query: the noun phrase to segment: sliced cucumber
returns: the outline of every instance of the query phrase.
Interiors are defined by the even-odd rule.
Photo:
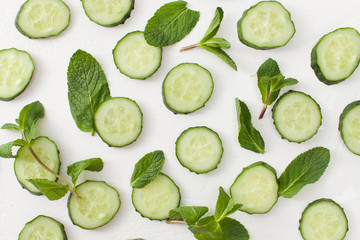
[[[244,12],[243,15],[237,24],[238,34],[239,40],[246,45],[256,49],[270,49],[284,46],[288,43],[295,33],[295,27],[290,14],[283,6],[282,4],[276,1],[261,1]]]
[[[119,41],[113,51],[113,55],[115,64],[120,71],[120,72],[129,77],[135,79],[145,79],[151,76],[160,67],[162,56],[162,47],[153,47],[147,43],[144,37],[144,33],[139,31],[128,33],[128,34]]]
[[[11,100],[23,92],[30,82],[35,68],[33,61],[31,57],[27,52],[19,50],[14,48],[6,49],[0,51],[0,100]]]
[[[73,224],[85,229],[94,229],[102,226],[110,222],[118,211],[120,207],[121,203],[119,194],[117,190],[106,183],[102,181],[87,181],[77,186],[75,190],[79,197],[78,199],[74,194],[70,194],[68,201],[68,208],[70,217]]]
[[[223,147],[222,142],[218,134],[212,130],[207,127],[201,126],[189,128],[180,134],[176,142],[176,154],[177,158],[182,165],[189,170],[198,174],[206,173],[217,168],[217,166],[220,162],[223,154]]]
[[[59,222],[56,220],[50,217],[42,215],[40,215],[35,218],[29,222],[25,224],[24,228],[22,230],[19,235],[18,240],[67,240],[67,237],[65,232],[64,225]]]
[[[360,101],[355,101],[347,105],[340,116],[339,123],[339,129],[343,140],[348,149],[355,154],[360,155]]]
[[[18,13],[15,24],[18,30],[24,35],[30,38],[45,38],[58,35],[66,29],[70,22],[70,10],[66,4],[61,0],[27,0],[21,7]]]
[[[41,195],[41,192],[31,183],[26,179],[46,179],[50,181],[56,181],[57,179],[54,175],[47,171],[44,167],[39,164],[33,156],[30,151],[27,147],[21,147],[18,151],[14,163],[14,168],[15,174],[20,184],[30,192],[37,195]],[[32,140],[30,144],[32,148],[36,154],[45,165],[55,172],[59,174],[60,168],[60,163],[59,152],[55,142],[46,137],[42,136]]]
[[[109,27],[115,26],[124,23],[126,19],[130,17],[131,12],[134,7],[135,0],[82,0],[83,9],[90,20],[102,26]]]
[[[319,199],[309,204],[305,209],[302,214],[300,222],[300,230],[302,237],[306,240],[340,240],[344,239],[346,234],[348,230],[348,222],[345,214],[343,210],[337,203],[330,199]]]
[[[95,114],[95,123],[96,129],[98,133],[104,142],[106,142],[109,146],[120,147],[130,144],[136,140],[140,134],[142,130],[142,124],[143,122],[142,113],[139,107],[136,102],[128,98],[122,97],[115,97],[107,100],[100,105]]]
[[[164,102],[168,109],[169,109],[175,113],[182,113],[184,114],[193,112],[205,106],[205,104],[210,98],[213,91],[213,87],[214,85],[212,76],[208,70],[195,63],[182,63],[171,70],[167,75],[163,83],[162,89]]]
[[[358,31],[353,28],[340,28],[323,36],[317,43],[312,50],[311,57],[311,65],[318,79],[324,83],[329,85],[338,83],[350,77],[359,64],[360,58],[360,35]]]
[[[148,218],[152,220],[166,220],[169,216],[169,211],[179,206],[180,202],[180,192],[178,187],[171,178],[161,172],[154,180],[142,188],[133,188],[132,195],[132,201],[135,208],[142,216]]]
[[[273,118],[274,124],[277,130],[281,136],[291,142],[295,142],[299,143],[307,140],[314,136],[317,132],[321,124],[322,120],[322,116],[320,107],[314,99],[310,96],[302,92],[294,91],[289,91],[281,96],[277,101],[273,109]]]
[[[261,214],[269,212],[276,203],[278,199],[278,191],[279,187],[277,179],[276,172],[272,167],[264,162],[257,162],[253,164],[243,169],[243,170],[238,176],[232,185],[230,189],[230,193],[235,203],[243,204],[240,210],[251,214]]]

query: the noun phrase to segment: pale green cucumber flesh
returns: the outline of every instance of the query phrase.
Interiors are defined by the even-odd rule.
[[[205,104],[210,98],[212,94],[214,85],[212,76],[208,70],[195,63],[182,63],[171,70],[166,77],[163,83],[162,91],[164,103],[168,109],[176,113],[181,113],[185,114],[193,112],[205,106]]]
[[[295,142],[299,143],[308,140],[316,134],[318,130],[321,125],[322,119],[321,111],[319,106],[313,98],[306,94],[301,92],[295,91],[289,91],[281,96],[277,101],[273,109],[273,118],[274,124],[277,130],[281,136],[291,142]]]
[[[8,101],[13,99],[23,92],[30,82],[35,68],[33,61],[31,57],[27,52],[23,51],[13,48],[9,49],[5,49],[0,51],[0,100],[4,100]]]
[[[45,38],[58,35],[66,29],[69,24],[71,15],[70,10],[66,4],[61,0],[28,0],[23,4],[18,13],[15,24],[17,28],[21,33],[30,38]]]
[[[240,210],[246,212],[250,214],[261,214],[269,212],[276,203],[278,199],[278,191],[279,187],[276,175],[276,171],[272,167],[267,164],[263,162],[257,162],[253,164],[243,169],[243,170],[238,176],[232,185],[230,189],[230,193],[235,203],[242,204]]]
[[[16,177],[20,184],[30,192],[34,194],[41,194],[39,190],[31,183],[26,180],[31,179],[46,179],[50,181],[55,181],[58,179],[54,175],[47,171],[44,167],[40,165],[31,153],[27,147],[21,147],[18,151],[14,163],[14,169]],[[48,167],[56,173],[59,173],[60,169],[60,163],[59,152],[57,147],[55,143],[46,137],[39,137],[32,140],[30,144],[32,148],[41,161]]]
[[[337,203],[330,199],[319,199],[309,204],[305,209],[302,214],[300,222],[300,231],[302,236],[304,240],[340,240],[344,239],[348,230],[348,222],[345,214],[343,210]]]
[[[117,190],[109,185],[102,181],[86,181],[76,187],[75,191],[80,197],[78,198],[73,194],[70,195],[68,201],[68,209],[71,220],[74,224],[82,228],[87,229],[94,229],[102,226],[110,222],[118,211],[121,205],[120,196]]]
[[[130,144],[136,140],[140,134],[142,130],[142,124],[143,122],[142,113],[139,107],[136,102],[128,98],[122,97],[115,97],[107,100],[100,105],[95,114],[95,126],[98,133],[104,142],[106,142],[109,146],[120,147]]]
[[[136,79],[145,79],[151,76],[160,67],[162,56],[162,48],[149,45],[146,41],[144,37],[144,33],[139,31],[129,33],[119,41],[113,51],[113,56],[115,64],[121,73],[131,78]]]
[[[40,215],[35,218],[29,222],[25,224],[24,228],[22,230],[19,235],[18,240],[67,240],[67,238],[63,224],[62,224],[56,220],[50,217],[42,215]]]
[[[206,173],[215,169],[220,162],[223,154],[223,147],[222,142],[218,134],[212,130],[203,126],[198,127],[193,127],[188,129],[181,133],[176,142],[176,154],[177,158],[182,165],[187,168],[191,171],[197,173],[197,174]]]
[[[339,129],[343,140],[348,149],[355,154],[360,155],[360,101],[356,101],[347,105],[343,111],[340,117],[339,124]]]
[[[180,202],[180,192],[178,187],[171,178],[164,174],[160,173],[154,180],[142,188],[133,188],[132,195],[132,201],[136,211],[140,213],[143,217],[148,218],[152,220],[166,220],[169,216],[169,211],[179,206]]]
[[[128,17],[129,19],[130,14],[134,7],[135,0],[82,0],[82,5],[85,12],[89,19],[94,22],[102,26],[109,27],[116,26],[125,22]]]
[[[286,45],[295,33],[295,27],[293,22],[292,22],[290,13],[277,1],[261,1],[244,12],[244,14],[238,22],[238,36],[240,41],[246,45],[258,49],[268,49],[280,47]]]

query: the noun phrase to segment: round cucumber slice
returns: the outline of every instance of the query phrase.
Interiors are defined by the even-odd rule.
[[[113,51],[113,55],[115,64],[121,73],[133,79],[145,79],[151,76],[160,67],[162,56],[162,48],[149,45],[146,41],[144,37],[144,33],[139,31],[129,33],[121,39],[117,44]]]
[[[31,57],[27,52],[19,50],[14,48],[6,49],[0,51],[0,100],[6,100],[4,101],[12,100],[24,91],[30,82],[35,68],[33,61]]]
[[[127,18],[129,18],[132,10],[134,9],[135,0],[82,0],[83,9],[90,20],[102,26],[109,27],[116,26],[125,22]]]
[[[136,140],[140,134],[142,130],[142,124],[143,122],[142,113],[139,107],[136,102],[128,98],[122,97],[115,97],[107,100],[100,105],[95,114],[95,123],[96,129],[101,138],[105,142],[110,146],[118,147],[122,147],[130,144]]]
[[[243,170],[238,176],[230,188],[230,193],[235,203],[238,203],[243,205],[240,210],[246,212],[250,214],[263,214],[269,212],[276,203],[278,199],[278,191],[279,187],[276,175],[276,171],[269,165],[264,162],[257,162],[253,164],[243,169]]]
[[[30,38],[46,38],[58,35],[66,29],[69,24],[70,20],[70,10],[64,2],[60,0],[27,0],[21,7],[18,13],[15,24],[18,30],[24,35]]]
[[[86,181],[76,187],[75,191],[80,197],[78,198],[73,194],[70,195],[68,201],[68,208],[70,217],[73,224],[85,229],[94,229],[102,226],[110,222],[118,211],[121,205],[120,196],[117,190],[106,183],[102,181]]]
[[[342,208],[334,201],[330,199],[318,199],[307,206],[303,212],[300,222],[300,231],[303,239],[308,240],[340,240],[344,239],[346,234],[348,230],[348,222],[345,214]]]
[[[18,240],[67,240],[67,237],[65,232],[64,225],[56,220],[50,217],[42,215],[40,215],[35,218],[29,222],[25,224],[24,228],[22,230],[19,235]]]
[[[223,147],[222,142],[218,134],[209,128],[201,126],[189,128],[180,134],[176,142],[176,154],[177,158],[182,165],[189,170],[198,174],[206,173],[215,169],[220,162],[223,154]]]
[[[360,101],[354,101],[346,106],[340,116],[339,123],[339,128],[341,135],[342,138],[345,144],[350,151],[357,155],[360,155]]]
[[[205,104],[210,98],[212,94],[214,85],[212,76],[208,70],[195,63],[182,63],[172,69],[167,75],[163,83],[162,90],[164,103],[168,109],[176,113],[180,113],[185,114],[193,112],[205,106]]]
[[[154,180],[142,188],[133,188],[132,195],[132,201],[136,211],[140,213],[143,217],[148,218],[152,220],[166,220],[169,216],[169,211],[179,206],[180,202],[180,192],[178,187],[171,178],[161,172]]]
[[[307,140],[314,136],[317,132],[320,126],[321,126],[322,118],[320,107],[314,99],[310,96],[302,92],[294,91],[289,91],[281,96],[277,101],[273,109],[273,115],[272,115],[275,127],[281,136],[291,142],[295,142],[299,143]]]
[[[353,28],[340,28],[323,36],[317,43],[312,50],[311,55],[311,65],[318,79],[324,83],[329,85],[338,83],[350,77],[360,63],[360,35],[358,31]]]
[[[27,147],[21,147],[18,151],[14,163],[14,169],[16,177],[20,184],[30,192],[37,195],[41,195],[41,192],[31,183],[26,179],[46,179],[50,181],[55,181],[58,179],[54,175],[49,172],[42,166],[41,166],[33,156],[30,151]],[[59,151],[56,145],[53,141],[46,137],[42,136],[32,140],[30,144],[34,151],[44,164],[52,170],[58,174],[60,170],[60,164]]]
[[[257,49],[270,49],[284,46],[288,43],[295,33],[295,27],[290,14],[284,7],[282,4],[276,1],[261,1],[244,12],[243,15],[237,24],[238,34],[239,40],[247,46]]]

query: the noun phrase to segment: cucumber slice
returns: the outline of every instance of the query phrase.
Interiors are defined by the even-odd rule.
[[[346,234],[348,230],[348,222],[345,214],[343,210],[337,203],[330,199],[319,199],[309,204],[305,209],[302,214],[300,222],[300,230],[302,237],[306,240],[340,240],[344,239]]]
[[[25,224],[24,228],[22,230],[19,235],[18,240],[67,240],[67,237],[65,232],[64,225],[59,222],[56,220],[50,217],[42,215],[40,215],[35,218],[29,222]]]
[[[25,147],[21,147],[18,151],[14,163],[14,169],[16,177],[20,184],[30,192],[37,195],[41,195],[41,192],[31,183],[26,179],[46,179],[50,181],[55,181],[58,179],[38,163],[31,153],[29,149]],[[60,170],[60,164],[59,151],[55,143],[47,137],[42,136],[32,140],[30,144],[34,151],[44,164],[52,170],[58,174]]]
[[[86,181],[76,187],[75,191],[80,197],[79,199],[73,194],[70,195],[68,201],[68,209],[71,220],[73,224],[85,229],[94,229],[102,226],[110,222],[118,211],[121,205],[120,196],[117,190],[106,183],[102,181]]]
[[[168,109],[176,113],[181,113],[185,114],[193,112],[205,106],[205,104],[210,98],[213,91],[213,87],[214,85],[212,76],[208,70],[195,63],[182,63],[172,69],[167,75],[163,83],[162,91],[164,103]]]
[[[279,187],[277,179],[276,172],[272,167],[264,162],[257,162],[243,169],[243,170],[238,176],[230,188],[230,193],[235,202],[243,205],[240,210],[246,212],[250,214],[263,214],[269,212],[276,203],[278,199],[278,191]]]
[[[18,30],[24,35],[30,38],[46,38],[58,35],[66,29],[70,22],[70,10],[64,2],[60,0],[27,0],[21,7],[18,13],[15,24]]]
[[[149,45],[146,41],[144,37],[144,33],[139,31],[129,33],[121,39],[117,44],[113,51],[113,55],[115,64],[121,73],[133,79],[145,79],[151,76],[160,67],[162,56],[162,48]]]
[[[137,212],[139,212],[143,217],[148,218],[152,220],[166,220],[169,216],[169,211],[179,206],[180,202],[180,192],[178,187],[171,178],[161,172],[154,180],[142,188],[133,188],[132,195],[132,202]]]
[[[222,142],[218,134],[209,128],[201,126],[189,128],[180,134],[176,142],[176,154],[177,158],[181,164],[192,172],[199,174],[206,173],[215,169],[220,162],[223,154],[223,147]]]
[[[107,100],[100,105],[95,114],[95,123],[96,129],[98,133],[104,142],[106,142],[109,146],[120,147],[130,144],[136,140],[140,134],[142,130],[142,124],[143,122],[142,113],[139,107],[136,102],[128,98],[122,97],[115,97]]]
[[[318,79],[327,85],[336,84],[350,77],[359,64],[360,58],[360,35],[358,31],[353,28],[340,28],[323,36],[317,43],[312,50],[311,55],[311,65]]]
[[[360,155],[360,101],[354,101],[346,106],[340,116],[339,123],[339,128],[341,135],[342,138],[345,144],[350,151],[357,155]]]
[[[244,12],[237,24],[238,34],[239,40],[247,46],[257,49],[270,49],[284,46],[288,43],[295,33],[295,27],[290,14],[284,7],[282,4],[276,1],[261,1]]]
[[[102,26],[109,27],[116,26],[125,22],[128,17],[129,19],[130,14],[134,7],[135,0],[82,0],[82,5],[86,15],[87,15],[90,20]]]
[[[320,107],[314,99],[310,96],[302,92],[294,91],[289,91],[281,96],[277,101],[273,109],[273,115],[272,115],[275,127],[281,136],[291,142],[295,142],[300,143],[309,139],[315,135],[321,125],[322,120],[322,116]]]
[[[19,50],[14,48],[6,49],[0,51],[0,100],[8,101],[13,99],[23,92],[30,82],[35,68],[33,61],[31,57],[27,52]]]

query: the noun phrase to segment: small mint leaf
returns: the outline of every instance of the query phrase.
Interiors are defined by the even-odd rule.
[[[219,238],[219,240],[249,240],[250,238],[247,229],[240,223],[237,220],[229,218],[223,218],[219,223],[221,227],[223,234],[222,238]]]
[[[5,124],[0,128],[3,129],[11,129],[20,130],[20,128],[17,124],[7,123]]]
[[[44,110],[43,106],[39,101],[35,101],[35,102],[29,104],[24,107],[20,112],[19,117],[16,121],[19,125],[19,129],[24,132],[27,141],[29,142],[34,138],[35,134],[35,123],[40,119],[44,117]]]
[[[5,158],[15,158],[16,156],[17,155],[13,155],[12,150],[13,147],[16,146],[28,146],[28,143],[26,142],[22,139],[19,139],[2,145],[0,147],[0,157]]]
[[[224,61],[226,63],[232,68],[237,71],[237,67],[236,64],[227,53],[222,50],[221,48],[217,47],[212,47],[204,45],[201,45],[202,48],[214,54]]]
[[[68,191],[69,190],[67,186],[56,182],[50,181],[46,179],[29,179],[27,180],[33,184],[33,185],[51,201],[60,199],[65,196],[65,195]]]
[[[282,79],[282,80],[272,84],[271,89],[272,87],[272,91],[278,91],[284,87],[294,85],[298,83],[298,80],[297,80],[293,78],[289,78],[285,79]]]
[[[226,40],[222,38],[212,38],[202,43],[199,44],[201,45],[205,45],[205,46],[221,48],[227,49],[231,47],[231,44]]]
[[[93,158],[89,159],[76,162],[72,164],[67,167],[67,174],[72,177],[72,181],[76,186],[76,182],[79,176],[83,170],[94,171],[98,172],[102,170],[103,168],[103,162],[101,158]]]
[[[218,199],[216,205],[214,217],[216,221],[220,221],[229,215],[235,212],[240,209],[242,205],[240,204],[235,204],[232,198],[226,193],[222,187],[220,187],[219,190],[219,194]]]
[[[194,235],[198,240],[222,239],[223,233],[222,229],[219,223],[215,220],[214,216],[210,216],[201,219],[195,224],[197,225],[191,225],[190,224],[189,229]]]
[[[207,212],[208,212],[208,207],[198,206],[182,206],[169,211],[169,220],[175,220],[184,221],[189,225],[195,225],[198,220]]]
[[[217,6],[214,17],[211,22],[209,27],[204,35],[204,36],[200,42],[200,43],[204,43],[205,42],[216,35],[216,33],[217,33],[223,18],[224,14],[224,12],[222,8]]]

